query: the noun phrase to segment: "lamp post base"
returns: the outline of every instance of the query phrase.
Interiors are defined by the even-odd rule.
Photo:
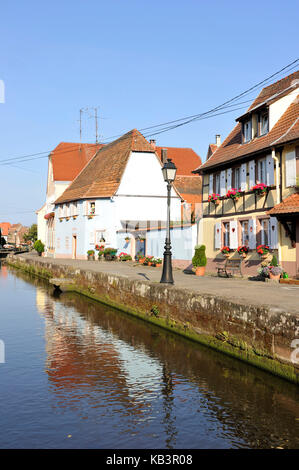
[[[160,283],[174,284],[174,282],[172,272],[172,258],[171,251],[165,247],[166,249],[164,253],[163,269],[161,278]]]

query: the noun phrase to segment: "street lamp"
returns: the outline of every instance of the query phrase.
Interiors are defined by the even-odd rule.
[[[16,248],[16,243],[17,231],[14,232],[15,240],[15,246]]]
[[[161,278],[160,283],[174,284],[173,278],[172,271],[171,249],[170,234],[170,210],[171,192],[172,184],[175,179],[177,169],[175,165],[170,158],[166,160],[168,161],[164,163],[162,170],[164,180],[167,184],[167,224],[166,235],[164,256],[162,277]]]

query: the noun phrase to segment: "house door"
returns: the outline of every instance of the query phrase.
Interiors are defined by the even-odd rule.
[[[77,236],[75,235],[73,235],[72,240],[72,258],[75,259],[76,259],[77,255]]]

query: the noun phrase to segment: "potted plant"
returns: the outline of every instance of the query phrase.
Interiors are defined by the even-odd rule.
[[[260,255],[262,259],[266,259],[268,255],[270,247],[266,245],[258,245],[256,249],[258,254]]]
[[[226,198],[231,199],[237,201],[241,196],[240,191],[234,188],[230,190],[229,190],[226,195]]]
[[[237,249],[238,252],[240,256],[243,256],[241,257],[246,258],[247,255],[249,251],[249,248],[246,246],[239,246]]]
[[[121,252],[119,256],[119,260],[122,261],[127,261],[132,260],[132,257],[128,254],[124,252]]]
[[[263,183],[259,183],[252,187],[251,190],[256,194],[260,196],[265,196],[265,195],[267,191],[268,187],[267,185]]]
[[[128,236],[127,237],[126,235],[125,240],[127,244],[130,240],[130,237]]]
[[[220,251],[221,251],[222,254],[226,257],[228,257],[230,254],[230,248],[227,246],[223,246]]]
[[[146,256],[143,264],[146,265],[151,266],[152,262],[153,256],[147,256],[147,258]]]
[[[195,253],[192,259],[192,263],[194,268],[195,268],[195,274],[198,276],[204,276],[205,272],[205,268],[207,263],[207,257],[206,259],[205,249],[206,249],[205,245],[199,245],[195,246]]]
[[[162,259],[160,258],[155,258],[155,266],[157,267],[161,267],[162,263]]]
[[[140,243],[144,243],[145,239],[146,238],[142,236],[138,236],[137,239]]]
[[[136,256],[136,258],[140,264],[144,264],[143,263],[145,259],[144,253],[143,255],[141,252],[140,252],[138,252]]]
[[[209,202],[213,202],[215,205],[219,205],[220,203],[220,195],[216,193],[211,193],[213,194],[209,195],[208,200]]]
[[[274,280],[278,280],[278,282],[280,278],[283,273],[283,269],[279,266],[269,266],[269,275],[270,279]]]
[[[115,259],[116,253],[117,253],[117,249],[115,248],[109,247],[104,249],[104,256],[106,261],[110,261],[114,259]]]
[[[95,251],[93,250],[88,250],[87,253],[88,260],[95,260]]]
[[[37,252],[40,257],[44,251],[44,244],[40,241],[42,240],[36,240],[34,244],[34,248]]]

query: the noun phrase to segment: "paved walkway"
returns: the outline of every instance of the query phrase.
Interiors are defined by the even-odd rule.
[[[197,294],[210,294],[222,297],[237,303],[259,305],[266,305],[270,306],[275,310],[299,314],[299,286],[286,285],[275,283],[257,282],[239,278],[221,278],[214,276],[207,275],[203,277],[198,277],[192,274],[185,274],[182,270],[174,269],[173,273],[175,285],[172,288],[178,287],[188,289]],[[141,265],[135,262],[119,262],[91,261],[64,259],[57,259],[42,257],[38,257],[34,254],[21,254],[20,257],[25,258],[37,259],[43,263],[51,262],[60,265],[66,265],[85,270],[108,273],[122,276],[132,279],[153,282],[160,282],[162,268],[150,267]]]

